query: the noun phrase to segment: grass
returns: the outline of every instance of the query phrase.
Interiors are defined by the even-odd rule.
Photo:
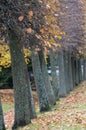
[[[2,104],[3,112],[7,112],[8,110],[12,110],[13,108],[13,104]]]
[[[20,130],[86,130],[86,122],[83,123],[82,123],[84,118],[82,118],[82,122],[74,122],[73,124],[73,120],[75,120],[75,118],[77,116],[74,117],[73,116],[69,117],[71,116],[67,117],[70,119],[68,120],[66,122],[66,120],[62,122],[57,122],[55,119],[53,122],[54,117],[53,119],[53,115],[55,111],[56,108],[56,111],[59,111],[57,110],[61,108],[59,107],[58,106],[57,104],[55,107],[53,107],[52,111],[47,112],[43,114],[42,115],[39,111],[38,116],[39,119],[37,120],[35,119],[31,121],[33,122],[25,127],[17,129]],[[77,112],[81,112],[83,113],[86,109],[86,103],[83,104],[82,102],[82,104],[76,103],[74,108],[68,108],[67,112],[65,113],[67,116],[67,113],[71,113],[71,115],[72,115],[74,111],[76,111],[75,114],[75,116],[77,113],[77,115],[78,117],[78,114],[81,114]],[[51,119],[49,118],[46,119],[50,120],[51,120],[51,121],[47,123],[42,120],[46,118],[46,117],[50,116],[50,113],[52,118]],[[71,123],[69,120],[71,120],[71,118],[74,118]],[[44,122],[42,124],[41,120],[42,121]],[[80,116],[83,117],[83,115]],[[57,112],[55,113],[57,114]],[[85,120],[86,121],[86,117]],[[44,115],[44,118],[43,117]]]
[[[57,101],[56,105],[49,111],[44,113],[40,113],[38,107],[36,107],[37,119],[33,119],[31,122],[31,123],[24,127],[17,129],[20,130],[86,130],[86,82],[85,84],[81,84],[80,87],[77,88],[72,91],[74,92],[72,92],[65,98],[60,99],[60,101]],[[7,105],[9,104],[3,104],[3,108],[4,112],[9,111],[7,110],[11,110],[13,109],[13,105],[11,104]],[[8,130],[10,130],[9,128]]]

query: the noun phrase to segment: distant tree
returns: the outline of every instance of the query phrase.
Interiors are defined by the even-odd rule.
[[[56,67],[58,67],[57,64],[58,57],[57,59],[56,55],[57,57],[56,52],[54,52],[51,48],[50,54],[49,52],[50,58],[51,72],[52,81],[52,85],[55,96],[56,100],[60,99],[59,98],[59,94],[58,96],[59,92],[59,86],[57,78],[56,71],[57,70]]]
[[[59,97],[63,97],[67,96],[67,94],[66,83],[67,83],[65,79],[65,66],[64,53],[62,50],[61,53],[60,51],[58,55],[59,59],[59,78],[60,82],[59,80],[60,84],[59,93]]]
[[[86,79],[86,60],[84,60],[83,65],[84,70],[83,68],[83,76],[85,81]]]

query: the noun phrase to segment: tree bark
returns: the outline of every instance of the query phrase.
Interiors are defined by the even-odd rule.
[[[64,61],[64,55],[63,51],[61,52],[59,52],[59,76],[60,82],[59,95],[61,97],[65,97],[67,94],[66,87],[65,78],[65,74]]]
[[[48,98],[48,100],[51,105],[55,105],[56,103],[55,95],[54,94],[51,84],[51,82],[50,82],[48,73],[47,68],[44,57],[43,51],[42,49],[39,53],[40,64],[42,73],[45,86],[46,91]]]
[[[13,83],[14,92],[15,108],[15,116],[14,121],[13,130],[20,126],[24,126],[31,122],[30,120],[32,115],[30,113],[30,109],[31,111],[30,107],[33,108],[33,106],[29,106],[35,103],[31,103],[32,101],[31,93],[30,89],[31,91],[29,80],[27,68],[24,58],[23,50],[23,46],[21,42],[18,39],[18,38],[12,30],[9,30],[9,38],[10,42],[9,43],[11,58],[12,63],[12,67]],[[35,116],[35,112],[34,110],[33,116]]]
[[[50,107],[48,100],[47,95],[45,88],[44,80],[43,79],[41,70],[40,65],[38,53],[35,54],[33,51],[32,58],[32,64],[34,76],[36,86],[38,97],[39,105],[41,113],[43,111],[47,111],[51,108]]]
[[[55,96],[56,100],[60,99],[59,98],[58,94],[59,92],[59,87],[56,73],[56,65],[57,67],[56,62],[56,55],[54,51],[52,49],[50,52],[50,59],[51,71],[52,81],[52,85]]]
[[[75,82],[77,86],[79,83],[79,67],[78,60],[75,60]]]
[[[5,130],[5,126],[4,121],[3,113],[1,101],[0,99],[0,130]]]
[[[80,77],[82,82],[83,80],[83,60],[81,58],[80,62],[81,68],[81,76]]]
[[[31,85],[29,78],[26,80],[29,81],[29,91],[27,92],[29,92],[28,96],[29,104],[30,114],[30,118],[33,119],[37,117],[36,114],[34,101],[32,92]],[[28,78],[28,73],[27,76]]]
[[[81,64],[81,60],[79,60],[79,83],[82,82],[82,75]]]
[[[71,55],[69,51],[68,58],[68,62],[69,68],[68,66],[69,70],[68,69],[69,72],[69,79],[70,91],[73,90],[73,79],[72,68]]]
[[[73,87],[75,87],[76,86],[75,81],[75,62],[74,57],[71,58],[72,62],[72,69],[73,81]]]
[[[68,93],[70,92],[70,88],[69,77],[70,79],[69,74],[69,57],[68,59],[69,55],[68,57],[68,52],[64,51],[64,66],[65,78],[65,84],[67,93]]]
[[[83,63],[83,79],[86,80],[86,60],[84,60]]]

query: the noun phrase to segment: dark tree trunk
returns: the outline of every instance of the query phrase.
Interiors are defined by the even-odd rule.
[[[32,92],[31,85],[29,78],[26,80],[29,81],[29,91],[27,92],[29,92],[28,96],[29,104],[30,114],[30,118],[33,119],[37,117],[36,114],[34,101]],[[27,75],[28,77],[28,74]]]
[[[43,77],[44,83],[45,83],[45,87],[48,98],[48,100],[51,105],[55,105],[56,103],[56,101],[54,93],[52,88],[51,83],[49,79],[49,77],[46,64],[45,61],[43,52],[42,49],[39,53],[40,64]]]
[[[71,92],[70,91],[70,88],[69,77],[70,79],[69,74],[69,63],[68,52],[64,51],[64,66],[65,78],[65,84],[67,93]]]
[[[84,60],[83,63],[83,79],[86,80],[86,60]]]
[[[81,70],[81,76],[80,77],[82,82],[83,80],[83,60],[81,58],[80,62],[81,68],[80,72]]]
[[[79,60],[79,83],[82,82],[82,75],[81,64],[81,60]]]
[[[52,85],[56,99],[57,101],[59,98],[58,94],[59,92],[59,87],[56,73],[56,64],[57,66],[56,61],[57,60],[55,52],[52,50],[50,52],[50,57],[51,71],[52,81]]]
[[[75,60],[75,82],[77,86],[79,83],[79,67],[78,60]]]
[[[67,95],[66,86],[65,78],[65,74],[64,61],[64,55],[63,51],[61,52],[59,52],[59,76],[60,82],[59,95],[61,97],[65,97]]]
[[[50,107],[48,100],[47,95],[45,88],[44,80],[43,79],[41,70],[40,65],[38,53],[35,54],[33,51],[32,58],[32,64],[34,76],[36,86],[38,97],[39,103],[40,111],[47,111],[51,108]]]
[[[14,93],[15,105],[15,115],[13,129],[15,129],[20,126],[24,126],[31,122],[30,120],[32,115],[31,113],[30,115],[30,109],[32,113],[32,111],[31,108],[35,106],[30,106],[31,104],[35,104],[30,102],[32,102],[31,98],[32,99],[31,95],[30,91],[31,92],[30,84],[28,78],[29,80],[27,68],[24,58],[23,50],[23,46],[21,42],[19,41],[17,37],[13,31],[9,30],[9,40],[10,40],[9,44],[11,56],[12,66],[13,82]],[[35,117],[35,112],[34,110],[33,116]]]
[[[70,90],[74,89],[73,88],[73,80],[72,67],[71,58],[71,54],[69,52],[68,57],[68,62],[69,68],[68,66],[69,76],[69,82]]]
[[[0,99],[0,130],[5,130],[5,126],[4,121],[3,113],[1,101]]]
[[[71,58],[72,62],[72,69],[73,81],[73,87],[75,87],[76,86],[75,81],[75,62],[74,57]]]

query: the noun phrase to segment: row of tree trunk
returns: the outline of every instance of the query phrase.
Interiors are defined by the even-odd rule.
[[[86,60],[78,59],[73,56],[69,53],[65,51],[61,51],[59,54],[59,72],[60,70],[59,74],[60,86],[59,92],[59,96],[64,97],[76,86],[81,82],[85,80],[86,80]]]
[[[62,51],[58,53],[59,69],[59,80],[57,80],[56,69],[56,64],[57,60],[56,56],[57,54],[52,50],[50,50],[50,60],[51,68],[52,84],[51,84],[48,73],[47,68],[45,61],[44,53],[42,48],[39,52],[35,52],[34,48],[32,48],[32,54],[31,56],[32,60],[32,64],[35,82],[37,92],[38,96],[39,106],[41,112],[50,110],[52,106],[56,104],[56,100],[60,99],[58,98],[60,97],[64,97],[77,85],[81,82],[81,81],[86,80],[86,60],[78,60],[74,58],[71,54],[65,51]],[[18,127],[20,126],[24,126],[31,122],[31,119],[36,118],[35,106],[34,103],[29,76],[26,63],[25,63],[23,51],[23,46],[19,39],[12,30],[9,30],[9,37],[10,41],[9,44],[11,57],[12,65],[13,82],[14,94],[14,108],[15,106],[14,112],[15,110],[14,123],[12,129],[14,130]],[[1,103],[0,101],[0,130],[4,130],[5,128],[3,117],[3,113]]]

